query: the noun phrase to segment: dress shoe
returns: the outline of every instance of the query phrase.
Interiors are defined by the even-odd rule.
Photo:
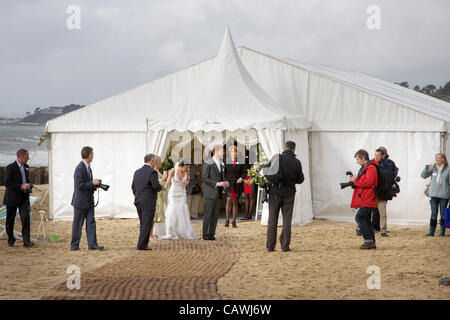
[[[144,248],[137,248],[137,250],[152,250],[152,248],[151,247],[148,247]]]
[[[8,247],[15,247],[15,245],[13,244],[8,244]]]
[[[388,232],[382,232],[381,235],[383,237],[389,237],[387,233]]]
[[[31,243],[24,243],[24,247],[31,247],[35,245],[33,242],[29,242]]]
[[[268,248],[267,251],[269,252],[273,252],[276,250],[272,248]]]
[[[376,245],[375,242],[364,242],[363,245],[360,246],[360,249],[376,249]]]
[[[104,246],[95,246],[88,249],[91,251],[96,250],[103,250],[104,248]]]
[[[237,228],[236,222],[234,219],[232,222],[232,227]]]
[[[450,286],[450,278],[442,278],[439,280],[439,284],[445,286]]]
[[[224,227],[225,225],[225,227],[229,227],[229,220],[226,220]]]
[[[286,249],[282,249],[282,252],[289,252],[293,250],[289,248],[288,248]]]
[[[69,250],[74,251],[78,251],[81,249],[77,248],[72,248]]]

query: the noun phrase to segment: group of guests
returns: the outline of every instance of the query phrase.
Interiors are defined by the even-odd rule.
[[[243,221],[252,219],[252,215],[254,211],[256,203],[256,196],[257,186],[249,182],[250,178],[247,173],[249,166],[249,156],[239,155],[237,146],[230,146],[228,149],[228,156],[224,168],[225,179],[230,185],[225,189],[226,203],[226,218],[225,227],[229,227],[231,218],[232,227],[237,227],[236,220],[239,207],[239,200],[244,193],[245,215],[239,220]],[[187,200],[191,218],[195,219],[199,218],[200,201],[202,196],[202,164],[191,164],[189,172],[189,182],[186,188],[187,194]],[[201,149],[195,147],[194,152],[194,159],[202,159]],[[166,177],[160,174],[160,178],[165,182]],[[243,159],[243,162],[239,162],[238,159]]]
[[[231,218],[231,225],[235,228],[238,208],[238,201],[241,195],[245,193],[246,214],[242,220],[250,219],[255,206],[257,186],[250,184],[247,172],[249,163],[239,163],[237,146],[228,147],[229,161],[223,166],[223,146],[217,144],[212,151],[213,157],[201,165],[192,165],[187,161],[182,159],[176,163],[175,167],[163,175],[158,171],[162,165],[161,158],[151,154],[145,155],[144,166],[134,172],[132,189],[135,199],[134,203],[140,220],[140,232],[137,250],[152,250],[148,246],[150,238],[177,239],[197,239],[196,235],[192,228],[190,218],[198,218],[199,203],[202,196],[205,202],[202,233],[202,240],[215,240],[215,232],[219,214],[222,195],[226,196],[226,218],[225,227],[229,227]],[[349,179],[354,189],[351,204],[352,208],[358,209],[355,219],[358,225],[357,231],[364,239],[361,249],[376,249],[375,232],[381,231],[383,237],[388,237],[386,206],[388,200],[378,198],[374,190],[379,183],[377,167],[381,167],[390,172],[394,181],[399,171],[384,147],[378,147],[371,161],[367,151],[360,149],[353,155],[361,168],[356,176],[350,175]],[[296,190],[295,185],[303,182],[304,178],[300,162],[295,156],[295,142],[287,141],[283,154],[274,156],[266,166],[270,166],[275,157],[279,157],[282,179],[277,183],[272,185],[269,196],[269,220],[267,232],[267,251],[275,251],[278,216],[281,209],[283,216],[283,227],[280,237],[282,251],[290,251],[290,227]],[[71,251],[78,251],[83,224],[85,220],[89,250],[104,250],[97,242],[93,194],[100,184],[102,180],[94,179],[90,165],[94,157],[93,149],[87,145],[81,149],[82,161],[77,165],[74,175],[74,191],[71,204],[75,208],[72,228]],[[8,246],[14,246],[14,222],[16,210],[19,209],[22,226],[23,245],[28,248],[34,245],[30,238],[30,205],[29,198],[32,188],[28,174],[29,168],[27,164],[30,155],[26,149],[19,149],[17,153],[17,160],[7,166],[5,177],[6,194],[3,201],[7,208],[6,230],[8,235]],[[445,210],[448,206],[450,195],[450,170],[445,153],[437,153],[434,164],[426,165],[421,174],[424,179],[432,177],[426,192],[430,199],[431,215],[428,236],[434,236],[437,227],[438,211],[440,215],[440,236],[445,236]]]
[[[387,218],[386,207],[388,198],[380,199],[376,194],[375,189],[379,183],[378,166],[389,172],[392,177],[393,182],[398,173],[398,169],[395,164],[388,156],[387,149],[383,147],[378,147],[375,152],[374,158],[370,160],[368,152],[363,149],[358,150],[354,156],[357,163],[361,167],[356,176],[349,174],[349,179],[354,189],[351,204],[351,208],[358,209],[355,219],[358,226],[357,235],[362,235],[364,239],[364,243],[359,247],[362,249],[376,249],[376,245],[375,232],[381,231],[381,236],[388,237],[387,224]]]
[[[247,174],[247,164],[238,162],[238,151],[236,146],[229,147],[226,165],[222,164],[223,160],[223,146],[217,145],[212,148],[212,158],[206,161],[201,168],[197,165],[191,165],[190,161],[182,158],[177,161],[174,168],[162,175],[159,171],[161,164],[161,159],[158,155],[149,154],[144,157],[144,166],[135,172],[132,185],[135,202],[141,222],[141,230],[137,250],[151,250],[148,246],[149,241],[163,239],[198,239],[191,225],[190,218],[198,218],[198,207],[202,196],[205,204],[203,220],[202,240],[215,240],[215,232],[219,215],[222,196],[226,196],[226,220],[225,227],[229,227],[232,214],[232,226],[237,228],[236,221],[238,201],[245,189],[244,185],[250,185],[249,191],[253,193]],[[251,219],[251,208],[248,208],[247,215],[242,220]],[[200,187],[203,182],[204,188]]]
[[[392,176],[394,182],[399,170],[390,158],[385,147],[379,147],[375,152],[374,158],[370,161],[368,152],[362,149],[358,150],[355,154],[356,161],[361,167],[357,176],[349,176],[349,180],[352,182],[354,190],[351,205],[352,208],[358,209],[355,219],[358,225],[357,234],[363,236],[364,242],[361,246],[362,249],[376,249],[375,233],[381,230],[381,236],[388,237],[386,207],[388,199],[379,199],[375,193],[375,189],[379,183],[379,178],[377,166],[381,167],[389,172]],[[421,173],[421,177],[425,179],[431,176],[430,184],[427,187],[425,193],[429,198],[431,210],[430,225],[429,231],[425,236],[434,236],[437,225],[438,211],[440,214],[440,232],[439,236],[445,236],[445,211],[448,205],[450,196],[450,171],[445,153],[439,153],[435,155],[435,163],[426,165]]]

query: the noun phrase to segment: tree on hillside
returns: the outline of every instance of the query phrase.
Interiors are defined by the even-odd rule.
[[[415,91],[420,91],[420,88],[417,84],[414,88]]]
[[[394,83],[396,84],[406,88],[409,88],[409,85],[407,81],[404,81],[399,83]]]
[[[441,93],[445,95],[450,96],[450,81],[448,81],[444,86],[441,91]]]
[[[435,91],[436,87],[434,85],[430,84],[423,87],[421,91],[424,93],[429,94],[429,95]]]

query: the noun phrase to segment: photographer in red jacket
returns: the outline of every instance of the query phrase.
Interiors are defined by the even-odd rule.
[[[364,239],[364,244],[359,248],[364,249],[375,249],[376,247],[374,231],[371,222],[372,211],[377,207],[377,198],[374,190],[378,183],[378,177],[377,168],[378,162],[375,160],[369,161],[369,156],[366,150],[360,149],[355,154],[356,161],[361,167],[358,173],[357,177],[350,176],[350,180],[353,184],[354,190],[351,204],[351,208],[359,208],[357,213],[355,219],[359,227]]]

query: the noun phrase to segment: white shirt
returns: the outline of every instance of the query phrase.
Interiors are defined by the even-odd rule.
[[[218,167],[219,173],[221,172],[221,165],[219,161],[220,160],[217,160],[214,156],[213,159],[217,167]],[[218,187],[218,183],[216,183],[216,188]]]
[[[219,172],[221,172],[221,165],[219,161],[220,160],[217,160],[214,156],[213,159],[215,163],[218,168]]]

